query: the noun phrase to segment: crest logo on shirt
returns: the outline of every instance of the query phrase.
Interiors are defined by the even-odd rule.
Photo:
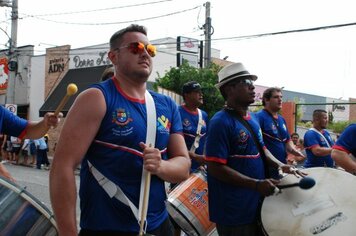
[[[275,135],[278,131],[277,132],[277,128],[273,123],[272,126],[272,130]]]
[[[163,115],[161,115],[161,116],[157,118],[157,128],[160,132],[169,133],[171,127],[171,123],[168,118],[167,118]]]
[[[189,120],[188,119],[184,119],[182,123],[184,127],[189,127],[191,124]]]
[[[239,143],[246,143],[249,137],[249,136],[244,129],[241,129],[239,132]]]
[[[130,122],[134,120],[130,117],[130,113],[125,111],[126,110],[122,108],[118,108],[114,113],[113,111],[112,118],[112,122],[120,126],[121,127],[125,126],[130,123]]]
[[[199,209],[203,208],[207,203],[207,197],[208,189],[205,188],[205,189],[200,190],[200,191],[194,188],[193,188],[189,196],[189,201],[191,204]]]

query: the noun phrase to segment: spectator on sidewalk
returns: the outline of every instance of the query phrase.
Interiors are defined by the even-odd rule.
[[[47,145],[45,141],[44,137],[37,139],[34,141],[36,145],[37,154],[37,158],[36,167],[37,169],[41,169],[41,167],[44,163],[45,165],[48,164],[44,162],[47,160],[48,162],[47,153]]]

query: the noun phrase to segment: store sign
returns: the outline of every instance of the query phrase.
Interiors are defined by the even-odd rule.
[[[177,51],[181,51],[193,53],[198,53],[199,51],[199,40],[196,39],[179,36],[177,38]]]
[[[194,54],[178,53],[177,54],[177,67],[178,67],[183,64],[183,61],[187,61],[189,65],[194,67],[198,68],[199,63],[198,60],[198,56]]]
[[[52,73],[63,72],[65,67],[65,59],[63,58],[55,58],[50,60],[49,61],[49,66],[48,73]]]
[[[7,58],[3,57],[4,58],[0,58],[0,91],[2,90],[6,90],[8,85],[9,72],[8,67],[8,62]]]
[[[107,51],[100,51],[102,52],[98,52],[98,54],[90,55],[92,54],[78,55],[73,56],[72,62],[74,63],[74,68],[79,68],[92,67],[96,66],[107,65],[111,64],[111,62],[108,57],[107,55]]]

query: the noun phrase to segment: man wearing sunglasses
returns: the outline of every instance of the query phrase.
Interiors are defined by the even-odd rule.
[[[210,220],[216,223],[216,227],[219,235],[230,236],[253,236],[260,235],[260,230],[257,222],[259,213],[259,206],[261,202],[261,197],[273,194],[278,180],[265,178],[265,165],[272,165],[280,168],[285,172],[293,172],[291,166],[285,165],[279,161],[265,148],[259,124],[254,115],[248,112],[248,106],[254,102],[255,96],[253,81],[257,79],[257,76],[249,73],[242,63],[236,63],[224,67],[218,74],[219,82],[216,86],[220,91],[226,102],[226,107],[222,110],[216,113],[209,122],[208,133],[206,147],[206,158],[208,169],[209,209]]]
[[[287,152],[300,157],[301,160],[306,157],[298,150],[296,148],[292,141],[288,131],[285,119],[277,113],[282,109],[282,90],[277,87],[272,87],[265,90],[263,94],[262,100],[262,104],[265,108],[256,113],[262,132],[264,142],[266,146],[275,157],[281,162],[285,164],[287,163]],[[269,168],[269,176],[273,178],[277,179],[281,178],[278,173],[278,169],[273,168]]]
[[[173,235],[173,229],[165,205],[166,195],[164,182],[181,182],[189,177],[190,161],[182,133],[182,126],[177,106],[169,97],[153,92],[146,93],[146,83],[152,71],[152,58],[156,53],[156,48],[148,42],[146,30],[143,26],[131,25],[113,34],[110,40],[110,50],[108,55],[114,67],[115,76],[82,92],[76,99],[68,114],[57,145],[50,177],[50,187],[51,199],[60,235],[73,236],[78,234],[75,216],[76,202],[76,191],[74,173],[76,166],[82,163],[79,195],[81,203],[80,235],[137,235],[140,229],[139,219],[142,215],[137,213],[141,210],[142,196],[141,184],[147,182],[142,178],[144,170],[150,173],[150,186],[147,219],[144,228],[147,233],[155,235]],[[151,138],[154,143],[147,141]]]

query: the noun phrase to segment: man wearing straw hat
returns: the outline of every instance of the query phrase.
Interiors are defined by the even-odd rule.
[[[58,142],[50,174],[50,190],[51,200],[60,235],[67,236],[78,235],[76,219],[76,189],[74,173],[77,166],[81,163],[80,186],[79,194],[81,203],[80,235],[134,235],[147,233],[155,235],[172,235],[173,231],[165,204],[166,197],[165,182],[181,182],[189,177],[190,161],[182,133],[182,126],[177,106],[169,97],[146,90],[146,83],[152,70],[152,58],[156,53],[156,48],[149,43],[145,26],[131,25],[114,33],[110,40],[110,50],[108,55],[115,69],[115,76],[91,87],[80,94],[69,111]]]
[[[219,73],[219,82],[216,86],[220,91],[224,98],[227,106],[222,110],[216,113],[210,121],[209,126],[206,148],[206,159],[208,167],[209,211],[210,220],[216,223],[216,227],[219,235],[230,236],[236,235],[251,236],[259,235],[260,230],[257,222],[261,197],[273,194],[278,180],[265,178],[265,172],[267,166],[273,166],[280,169],[284,172],[288,172],[296,174],[304,174],[282,163],[275,158],[265,147],[263,142],[261,130],[257,120],[248,110],[248,106],[254,102],[255,96],[253,81],[257,80],[257,76],[249,73],[241,62],[225,66]]]

